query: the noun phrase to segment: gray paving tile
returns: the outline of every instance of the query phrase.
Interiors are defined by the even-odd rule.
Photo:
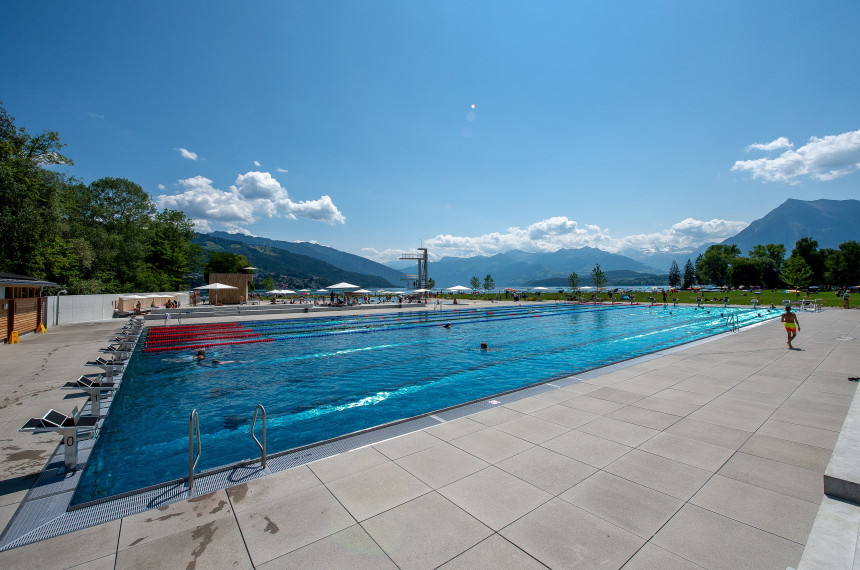
[[[587,396],[627,405],[642,399],[644,395],[610,387],[604,387],[600,389],[589,393]]]
[[[557,495],[573,486],[596,471],[594,467],[541,447],[534,447],[496,464],[501,469],[553,495]]]
[[[537,411],[530,415],[555,423],[572,428],[576,428],[602,416],[593,413],[562,405],[553,405]]]
[[[442,443],[442,440],[427,433],[423,430],[421,430],[390,439],[373,445],[376,449],[392,460],[423,450],[438,444]]]
[[[659,432],[653,429],[622,421],[607,417],[600,417],[578,428],[577,430],[594,435],[632,447],[636,447]]]
[[[430,488],[396,463],[390,462],[330,482],[326,485],[332,493],[357,521],[361,521],[429,492]]]
[[[711,472],[650,453],[634,449],[606,467],[604,471],[618,476],[685,501],[694,495],[705,483],[712,476]]]
[[[446,442],[442,444],[399,459],[395,462],[434,490],[487,467],[488,463],[461,449]]]
[[[368,446],[310,463],[308,466],[319,479],[324,483],[388,462],[388,458],[372,446]]]
[[[121,521],[117,520],[101,525],[62,535],[0,553],[0,568],[52,568],[57,566],[60,558],[65,566],[79,565],[113,555],[116,551]]]
[[[852,568],[856,570],[860,567],[860,541],[858,537],[860,526],[860,506],[825,496],[822,501],[797,570],[817,570],[823,568]]]
[[[654,395],[657,397],[700,406],[706,404],[714,398],[708,395],[684,390],[680,390],[673,387],[662,390]]]
[[[479,432],[475,432],[451,441],[450,443],[479,458],[490,463],[496,463],[523,451],[533,446],[531,443],[493,428],[488,428]]]
[[[608,417],[635,424],[657,430],[664,430],[681,419],[680,416],[660,412],[638,407],[635,405],[631,405],[608,414]]]
[[[813,503],[715,474],[690,501],[690,503],[800,544],[804,544],[811,529],[819,503]]]
[[[398,569],[397,567],[360,525],[356,524],[346,529],[263,564],[257,565],[256,569],[305,568],[314,569],[347,568],[354,570]]]
[[[472,570],[478,568],[488,568],[506,570],[533,569],[538,570],[546,567],[499,535],[495,534],[440,567],[440,569],[451,570]]]
[[[541,446],[599,469],[614,461],[632,449],[630,447],[580,431],[574,430],[546,442]]]
[[[774,420],[838,432],[841,430],[845,416],[841,414],[837,415],[805,412],[797,409],[791,409],[783,407],[776,411],[770,418]]]
[[[241,532],[252,561],[256,565],[266,562],[354,525],[356,521],[325,486],[319,486],[291,495],[273,505],[263,505],[247,512],[234,508]]]
[[[653,534],[683,506],[683,501],[603,471],[599,471],[559,496],[564,500],[626,530],[649,540]]]
[[[548,502],[500,531],[502,536],[544,564],[552,568],[619,568],[644,544],[645,540],[567,502],[557,498]]]
[[[538,410],[546,407],[552,405],[552,402],[535,397],[530,397],[528,398],[523,398],[504,405],[504,407],[509,408],[518,412],[526,414],[530,414]]]
[[[486,426],[467,417],[465,417],[433,426],[424,430],[429,434],[446,441],[449,441],[486,428]]]
[[[233,517],[223,517],[207,523],[118,551],[116,555],[116,569],[152,568],[156,566],[164,568],[194,567],[207,568],[249,568],[253,567],[238,527]]]
[[[795,404],[820,404],[823,406],[821,411],[825,413],[834,412],[838,412],[839,408],[848,408],[851,404],[853,393],[839,394],[835,394],[813,389],[811,386],[803,385],[805,386],[791,395],[786,403],[786,407],[794,407]]]
[[[572,428],[529,415],[525,415],[504,423],[496,425],[495,428],[504,432],[535,444],[540,444],[547,440],[565,433]]]
[[[438,490],[439,493],[492,529],[499,530],[551,498],[550,494],[494,466],[491,466],[483,470],[463,478]]]
[[[80,565],[73,566],[68,570],[114,570],[116,567],[116,555],[114,554],[108,556],[84,563]]]
[[[803,549],[802,545],[691,504],[686,504],[657,534],[650,542],[702,567],[717,570],[734,570],[742,568],[757,569],[769,568],[783,570],[788,567],[794,567],[800,559]]]
[[[625,406],[625,404],[615,402],[604,399],[596,398],[585,395],[562,402],[561,405],[581,410],[599,415],[605,415],[621,408]]]
[[[753,404],[759,404],[770,410],[775,409],[784,403],[788,398],[784,395],[776,394],[762,391],[745,389],[746,384],[742,383],[720,396],[720,402],[724,399],[734,399]]]
[[[501,405],[494,408],[471,415],[470,418],[475,421],[485,425],[486,426],[494,426],[514,419],[522,416],[522,413]]]
[[[739,449],[739,451],[819,472],[823,474],[831,455],[831,450],[774,437],[755,434]]]
[[[193,529],[226,516],[233,520],[233,513],[226,492],[222,490],[217,492],[192,498],[191,500],[179,502],[124,518],[122,522],[118,548],[122,550],[131,546],[155,540],[184,530]]]
[[[820,502],[823,492],[822,473],[744,453],[740,452],[734,454],[717,474],[817,504]]]
[[[751,436],[752,432],[737,429],[715,424],[700,421],[689,418],[685,418],[665,430],[668,433],[685,437],[731,449],[737,449],[745,443]]]
[[[691,413],[700,407],[699,405],[661,397],[658,395],[652,395],[633,404],[638,407],[665,413],[683,417]]]
[[[838,432],[795,424],[774,420],[768,420],[756,433],[759,435],[764,435],[820,447],[832,450],[838,436]]]
[[[659,434],[642,444],[639,449],[670,459],[709,471],[716,472],[732,454],[734,450],[663,432]]]
[[[687,416],[690,419],[723,426],[744,431],[753,432],[763,425],[767,418],[771,414],[761,414],[749,415],[741,411],[737,411],[722,409],[716,407],[712,407],[713,402],[704,406]]]
[[[490,529],[437,493],[432,492],[362,522],[362,526],[373,539],[401,569],[423,568],[433,568],[452,559],[476,545],[494,533]]]
[[[275,503],[289,495],[321,485],[320,481],[308,466],[300,466],[282,472],[264,477],[226,489],[227,494],[234,509],[238,511],[249,511],[264,505]]]
[[[649,542],[642,547],[623,567],[623,570],[699,570],[701,567]]]

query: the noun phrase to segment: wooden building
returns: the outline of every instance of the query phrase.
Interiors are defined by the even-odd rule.
[[[43,293],[43,287],[57,286],[58,284],[24,276],[5,273],[0,273],[0,320],[0,331],[3,335],[3,340],[7,343],[14,331],[19,335],[38,330],[41,324],[47,326],[47,300]]]
[[[253,282],[253,274],[249,272],[247,273],[210,273],[208,279],[209,284],[218,283],[235,287],[237,289],[222,289],[217,291],[217,295],[214,290],[209,290],[209,296],[210,302],[214,302],[216,296],[219,303],[226,304],[237,304],[248,301],[248,284]]]

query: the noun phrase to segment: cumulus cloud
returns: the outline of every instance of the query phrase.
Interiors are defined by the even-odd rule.
[[[765,151],[767,152],[789,148],[793,148],[794,146],[787,137],[780,137],[768,143],[755,143],[748,146],[746,151],[757,150]]]
[[[155,200],[159,207],[181,210],[193,220],[198,231],[210,231],[213,223],[228,231],[253,235],[245,226],[251,225],[263,218],[281,217],[291,219],[302,217],[331,224],[345,223],[346,219],[327,194],[315,200],[295,202],[290,198],[286,189],[267,172],[252,171],[238,176],[234,184],[226,190],[217,189],[211,180],[201,175],[178,181],[184,190],[180,193],[157,196]]]
[[[448,234],[441,234],[423,241],[433,259],[449,256],[459,257],[488,256],[516,249],[528,252],[551,252],[564,248],[594,247],[614,253],[630,254],[635,253],[653,253],[695,249],[704,243],[720,241],[735,234],[747,226],[747,222],[714,219],[709,221],[702,221],[691,218],[683,220],[660,232],[613,237],[607,229],[591,224],[581,224],[562,216],[558,216],[536,222],[524,228],[513,226],[502,232],[492,232],[475,236],[456,236]],[[404,252],[414,253],[414,250],[364,248],[362,253],[369,258],[381,262],[396,260]]]
[[[198,160],[198,155],[195,153],[184,148],[174,148],[174,150],[178,151],[183,158],[195,161]]]
[[[775,158],[763,158],[751,160],[736,161],[731,170],[750,173],[753,179],[759,178],[766,182],[785,182],[797,185],[804,176],[823,181],[831,180],[852,173],[860,169],[860,130],[822,137],[811,137],[807,144],[794,150],[790,148]],[[762,146],[773,145],[784,138],[782,138]],[[792,146],[789,141],[785,138],[785,143]],[[784,146],[772,148],[787,148]]]

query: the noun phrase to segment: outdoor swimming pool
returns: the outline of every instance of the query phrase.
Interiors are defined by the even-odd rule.
[[[260,456],[248,433],[255,406],[263,403],[268,413],[268,450],[270,454],[590,369],[727,331],[726,315],[736,315],[741,327],[779,316],[767,310],[675,308],[671,307],[560,305],[538,306],[253,322],[219,326],[152,327],[144,350],[137,348],[83,473],[73,503],[82,503],[188,475],[188,420],[191,409],[198,409],[203,450],[198,471]],[[195,361],[195,346],[208,345],[206,364]],[[247,344],[215,345],[222,342],[243,342]],[[489,344],[489,350],[480,350],[481,342]],[[213,357],[224,363],[211,365]]]

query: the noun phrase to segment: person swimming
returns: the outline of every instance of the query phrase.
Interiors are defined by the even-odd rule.
[[[204,360],[206,355],[206,353],[205,349],[199,349],[196,354],[195,357],[198,362]]]
[[[444,323],[443,328],[451,328],[451,324],[449,322],[445,324]]]
[[[480,345],[481,350],[487,351],[489,350],[488,346],[486,342],[482,342]]]

